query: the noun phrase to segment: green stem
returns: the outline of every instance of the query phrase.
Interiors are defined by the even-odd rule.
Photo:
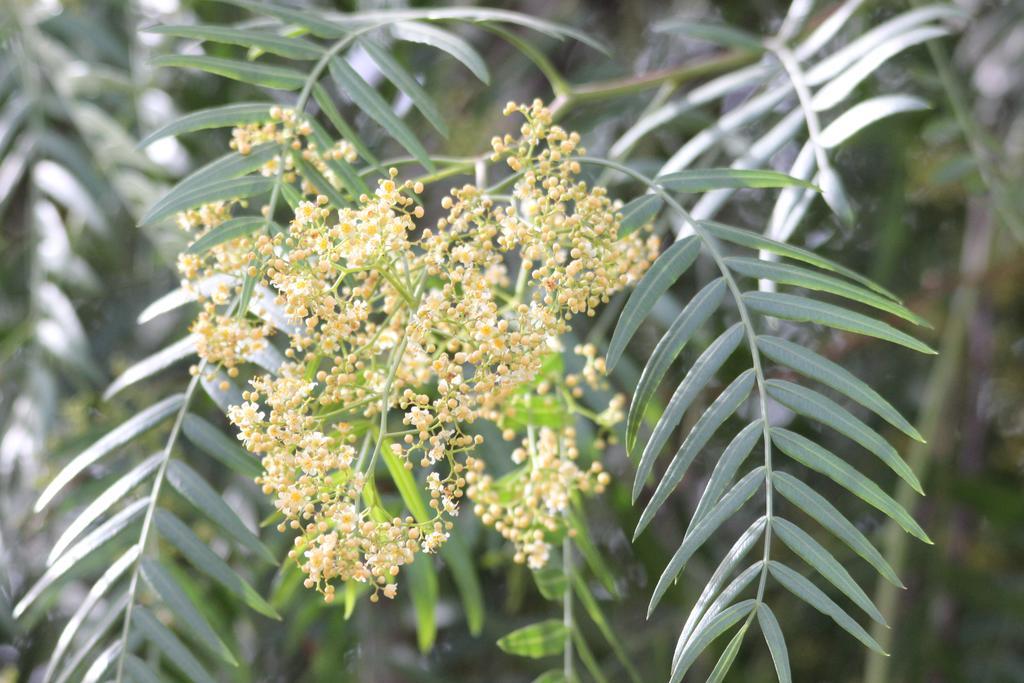
[[[189,384],[184,394],[182,404],[177,414],[162,453],[162,460],[155,474],[137,545],[138,554],[134,562],[127,594],[127,604],[120,638],[121,644],[115,679],[115,683],[121,683],[124,679],[124,664],[128,649],[129,635],[139,582],[142,559],[152,536],[153,520],[159,496],[164,482],[167,469],[184,420],[206,364],[202,362]]]

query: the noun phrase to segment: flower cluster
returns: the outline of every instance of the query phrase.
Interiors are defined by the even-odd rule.
[[[599,386],[605,369],[592,344],[576,348],[584,366],[580,374],[562,373],[559,341],[576,315],[591,315],[617,291],[637,281],[658,254],[658,239],[638,232],[619,238],[619,204],[579,178],[579,136],[552,124],[550,112],[540,104],[507,107],[525,117],[520,136],[494,139],[492,161],[504,160],[513,171],[511,196],[470,185],[455,188],[440,202],[444,214],[433,227],[421,226],[423,183],[399,180],[394,168],[370,192],[351,192],[341,171],[356,159],[346,143],[327,145],[314,127],[294,112],[275,108],[266,123],[236,128],[231,146],[244,156],[270,144],[280,149],[259,171],[289,188],[281,192],[294,211],[287,227],[276,227],[274,206],[261,207],[268,229],[221,241],[205,252],[184,254],[178,268],[203,307],[192,328],[207,367],[225,367],[230,376],[269,343],[281,348],[286,359],[276,373],[256,375],[228,414],[247,450],[261,458],[264,472],[258,480],[280,514],[279,530],[297,532],[291,555],[306,575],[306,584],[332,600],[337,582],[356,581],[371,586],[371,599],[394,596],[400,567],[443,546],[464,498],[470,497],[479,516],[514,544],[516,561],[542,567],[553,538],[567,531],[564,518],[573,492],[601,492],[609,480],[598,462],[581,465],[573,421],[589,418],[604,436],[622,416],[623,397],[616,397],[604,412],[594,413],[579,403],[585,385]],[[511,452],[514,471],[495,480],[485,469],[477,420],[495,422],[510,441],[522,437],[522,447]],[[411,515],[399,516],[379,492],[375,476],[383,459],[389,471],[423,482],[424,501],[404,501]],[[216,202],[182,214],[179,222],[198,239],[231,218],[243,201]],[[325,194],[349,200],[340,207]]]

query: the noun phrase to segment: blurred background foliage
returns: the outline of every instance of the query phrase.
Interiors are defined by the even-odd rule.
[[[830,621],[794,600],[775,607],[787,630],[795,681],[1023,681],[1024,677],[1024,266],[1020,249],[1024,236],[1024,3],[960,0],[972,17],[961,34],[907,52],[881,70],[865,89],[914,93],[932,104],[931,110],[886,119],[856,135],[833,159],[856,210],[856,222],[846,226],[816,206],[793,239],[878,280],[936,326],[925,339],[942,352],[937,360],[893,353],[877,342],[835,334],[824,344],[829,356],[874,385],[916,423],[929,442],[924,448],[897,441],[926,486],[915,512],[936,545],[908,544],[871,513],[854,519],[892,561],[908,590],[875,593],[894,628],[877,635],[893,654],[888,660],[872,657]],[[186,333],[188,309],[136,324],[144,307],[177,285],[173,261],[185,238],[165,225],[140,230],[137,220],[175,179],[226,150],[227,131],[207,131],[137,149],[137,140],[181,113],[254,97],[252,87],[197,72],[151,68],[152,57],[178,52],[183,43],[139,30],[155,23],[244,22],[252,18],[230,5],[199,0],[3,0],[0,13],[0,489],[0,682],[37,680],[64,624],[89,587],[70,585],[15,623],[11,606],[42,571],[49,549],[101,485],[81,482],[45,515],[32,514],[32,502],[62,462],[116,424],[187,382],[184,363],[105,401],[103,390],[123,369]],[[249,566],[247,576],[284,617],[280,622],[246,611],[213,586],[191,581],[216,629],[244,656],[231,681],[526,681],[548,667],[498,652],[494,640],[517,626],[560,615],[496,536],[463,519],[459,530],[473,546],[489,609],[482,634],[470,636],[449,578],[443,574],[437,643],[427,655],[418,652],[411,601],[359,606],[350,618],[309,591],[278,591],[282,578],[273,570]],[[651,31],[655,21],[681,16],[718,19],[763,36],[775,32],[789,5],[782,0],[661,1],[517,0],[492,4],[567,23],[613,46],[607,58],[576,42],[535,42],[571,84],[631,82],[621,96],[578,100],[563,123],[582,132],[590,152],[602,156],[654,98],[701,81],[700,70],[654,88],[635,87],[639,74],[705,62],[722,51],[708,44]],[[618,483],[589,507],[591,533],[616,575],[620,600],[595,588],[602,608],[646,682],[665,678],[680,621],[732,538],[712,539],[650,621],[644,616],[650,591],[703,488],[693,478],[635,546],[628,539],[640,511],[629,503],[633,464],[613,447],[603,457]],[[447,142],[410,114],[429,150],[462,156],[486,150],[506,101],[553,97],[544,75],[506,43],[479,31],[468,35],[493,72],[490,85],[408,44],[402,61],[416,64],[428,90],[439,95],[452,131]],[[736,103],[727,97],[719,109],[685,115],[646,138],[631,156],[637,167],[654,169],[695,132]],[[246,520],[256,524],[269,509],[254,485],[196,452],[187,458]],[[627,393],[662,330],[642,331],[612,380]],[[728,221],[756,228],[772,210],[763,193],[743,192],[725,210]],[[755,645],[743,649],[731,680],[774,680],[768,651]],[[609,681],[625,680],[625,672],[598,635],[591,646]],[[869,27],[906,5],[889,1],[869,3],[853,23]],[[655,311],[665,326],[696,289],[688,284]],[[613,323],[619,302],[581,334],[602,341]],[[205,539],[213,535],[181,500],[169,504]],[[132,445],[141,455],[161,448],[159,433]],[[332,9],[370,9],[395,3],[337,2]],[[873,576],[861,565],[849,569],[871,594]],[[263,538],[282,557],[286,539],[270,531]],[[784,170],[799,148],[785,148],[774,159]],[[199,410],[223,427],[218,409],[210,402]],[[709,673],[713,658],[690,673],[698,681]],[[623,185],[615,193],[626,201],[641,190]],[[401,112],[409,104],[384,88]]]

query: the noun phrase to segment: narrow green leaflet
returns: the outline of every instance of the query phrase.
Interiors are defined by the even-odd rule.
[[[125,370],[108,386],[103,395],[103,400],[108,400],[124,389],[152,376],[178,362],[196,354],[196,338],[190,335],[137,362]]]
[[[737,348],[744,335],[742,323],[738,322],[724,332],[698,357],[674,392],[657,423],[642,453],[639,461],[632,491],[632,501],[637,499],[658,455],[682,419],[685,412],[725,362]]]
[[[748,248],[766,251],[777,255],[810,264],[822,269],[837,273],[858,282],[866,287],[899,303],[898,297],[876,283],[854,271],[823,257],[811,251],[765,237],[761,234],[712,221],[698,221],[700,226],[719,239]]]
[[[830,478],[897,522],[904,530],[928,544],[933,542],[907,511],[872,481],[857,471],[845,462],[824,448],[800,435],[779,427],[772,427],[771,434],[773,442],[779,449],[798,462]]]
[[[749,615],[755,604],[754,599],[748,599],[731,606],[721,611],[717,616],[696,632],[682,653],[678,661],[673,666],[670,682],[675,683],[681,681],[700,653],[716,639],[732,627],[738,622]]]
[[[371,86],[343,59],[336,57],[330,60],[329,67],[330,73],[344,93],[360,108],[383,128],[429,171],[433,171],[435,167],[428,154],[417,137],[402,120],[397,117],[390,107],[375,89]]]
[[[665,593],[692,556],[721,524],[733,516],[763,483],[766,469],[762,466],[753,470],[742,478],[709,512],[706,517],[696,524],[686,535],[660,577],[652,595],[647,614],[651,614]]]
[[[115,623],[120,621],[128,603],[128,595],[126,590],[110,601],[109,605],[92,626],[90,636],[78,648],[55,678],[56,683],[66,683],[77,670],[86,662],[95,662],[103,657],[103,651],[94,655],[93,651],[104,639]],[[112,647],[120,645],[118,641]]]
[[[424,22],[398,22],[391,27],[392,34],[400,40],[425,44],[446,52],[464,65],[482,82],[486,84],[490,84],[490,75],[485,61],[475,49],[466,41],[454,33]]]
[[[827,580],[841,591],[878,623],[887,625],[883,616],[860,587],[836,558],[809,535],[794,524],[778,516],[772,518],[772,529],[782,542]]]
[[[532,683],[570,683],[566,678],[563,669],[552,669],[547,671],[546,671],[533,679]]]
[[[141,225],[151,225],[176,213],[210,202],[226,200],[245,199],[271,192],[275,183],[274,179],[261,176],[245,176],[240,178],[233,178],[212,182],[205,186],[182,193],[177,192],[177,188],[169,193],[158,208],[151,209],[141,220]]]
[[[333,100],[322,85],[318,83],[313,86],[312,92],[313,97],[327,118],[344,139],[351,143],[361,158],[371,165],[379,166],[379,162],[361,138],[340,113]],[[310,118],[310,123],[316,132],[319,125],[316,119]]]
[[[276,558],[245,525],[217,492],[198,474],[187,465],[179,460],[172,460],[169,464],[166,475],[170,484],[200,511],[220,526],[246,549],[271,564],[276,564]]]
[[[305,161],[300,153],[293,153],[292,158],[296,168],[303,176],[306,180],[312,184],[318,193],[327,196],[333,207],[346,207],[350,204],[331,183],[312,165]]]
[[[16,619],[23,615],[34,602],[42,595],[45,590],[53,585],[80,561],[121,534],[128,527],[139,519],[149,502],[149,497],[143,497],[127,505],[89,533],[70,548],[50,566],[22,598],[13,609],[12,614]]]
[[[896,409],[872,388],[841,366],[798,344],[776,337],[762,335],[757,337],[757,345],[760,351],[771,360],[784,365],[810,379],[820,382],[845,395],[875,413],[912,438],[923,443],[923,437]]]
[[[622,641],[614,631],[601,609],[600,605],[588,586],[586,581],[580,573],[574,572],[572,576],[572,584],[574,592],[590,618],[594,623],[631,679],[635,683],[639,683],[642,679],[634,664],[629,657]]]
[[[791,667],[789,662],[788,651],[782,631],[778,621],[771,609],[764,603],[760,603],[757,608],[757,616],[759,624],[763,633],[775,666],[779,683],[792,683]]]
[[[245,154],[238,152],[229,152],[195,170],[177,183],[172,190],[155,202],[149,211],[155,213],[162,212],[166,207],[173,204],[181,197],[205,189],[213,182],[223,181],[252,173],[259,170],[269,162],[280,156],[282,151],[280,143],[263,143],[252,148]]]
[[[362,40],[359,44],[369,55],[384,76],[395,85],[398,90],[408,96],[414,105],[434,128],[444,137],[448,137],[449,129],[436,103],[432,97],[392,54],[389,50],[372,40]]]
[[[229,438],[219,429],[197,415],[190,413],[185,416],[182,426],[182,430],[187,439],[203,451],[236,472],[250,479],[254,479],[262,474],[262,468],[257,458],[244,451],[237,442]]]
[[[558,654],[563,651],[568,632],[564,624],[559,620],[551,619],[526,626],[515,630],[500,638],[497,642],[498,647],[503,651],[509,654],[536,659]]]
[[[821,291],[849,299],[886,312],[918,325],[928,326],[927,321],[910,311],[904,306],[886,297],[860,286],[849,283],[841,279],[798,266],[746,257],[727,257],[724,262],[731,270],[747,277],[770,280],[779,284],[795,286],[815,291]]]
[[[482,632],[485,619],[485,612],[483,591],[477,571],[469,550],[461,535],[454,533],[442,547],[440,553],[450,572],[460,596],[466,618],[468,629],[471,635],[476,636]]]
[[[193,68],[224,77],[262,87],[284,90],[298,90],[303,87],[306,77],[302,72],[290,68],[266,65],[252,62],[198,55],[159,55],[151,60],[151,66],[159,67]]]
[[[693,335],[719,306],[727,289],[724,279],[717,278],[706,285],[691,299],[673,322],[669,329],[659,341],[644,367],[631,401],[626,423],[626,448],[628,454],[633,452],[641,424],[648,405],[657,388],[674,361]]]
[[[199,570],[245,602],[249,606],[256,611],[271,618],[280,619],[280,615],[264,600],[254,588],[239,575],[201,540],[182,522],[170,512],[157,508],[154,519],[159,534],[173,546]]]
[[[207,129],[236,126],[241,124],[262,122],[268,120],[270,108],[274,105],[270,102],[244,102],[213,107],[189,113],[161,127],[147,135],[138,143],[137,147],[143,148],[158,140],[168,137]]]
[[[732,481],[741,466],[751,452],[754,446],[759,440],[764,430],[763,421],[759,419],[749,424],[734,437],[717,462],[701,497],[688,525],[687,533],[698,523],[718,500]]]
[[[159,25],[145,29],[146,32],[173,36],[201,41],[207,41],[258,49],[265,52],[297,60],[318,60],[324,51],[315,43],[296,36],[283,37],[275,34],[251,29],[240,29],[217,25]]]
[[[572,503],[568,512],[569,527],[576,533],[573,538],[574,544],[580,551],[594,576],[611,595],[617,597],[621,596],[614,574],[595,544],[586,522],[586,517],[582,511],[582,503],[580,497],[576,494],[572,494]]]
[[[35,512],[41,512],[72,479],[100,459],[161,422],[180,408],[183,401],[183,394],[175,394],[148,407],[109,432],[69,462],[47,486],[41,494],[34,507]]]
[[[900,588],[905,587],[886,560],[857,527],[844,516],[823,496],[806,484],[786,472],[776,471],[771,475],[774,489],[796,506],[822,525],[875,568],[884,578]]]
[[[52,680],[58,665],[91,611],[131,567],[133,567],[139,555],[139,545],[133,545],[107,568],[91,587],[85,598],[81,601],[62,631],[52,652],[43,679],[45,683]],[[106,609],[111,611],[112,600],[106,604]]]
[[[682,479],[693,460],[704,447],[717,430],[739,407],[747,398],[755,382],[755,373],[751,368],[742,373],[723,391],[700,417],[673,458],[641,516],[634,534],[634,539],[643,531]]]
[[[715,600],[718,593],[732,572],[753,546],[761,537],[766,525],[766,517],[762,516],[752,523],[737,540],[724,557],[706,584],[700,596],[693,606],[681,631],[677,644],[674,660],[678,657],[696,627],[703,617],[708,606]]]
[[[716,665],[708,679],[708,683],[722,683],[729,671],[738,653],[748,627],[746,622],[732,638],[720,657]]]
[[[155,559],[145,558],[140,561],[141,573],[153,590],[159,595],[163,602],[194,638],[195,642],[203,646],[211,653],[234,667],[238,664],[227,645],[223,642],[199,611],[185,591],[162,565]]]
[[[775,171],[726,168],[707,168],[705,169],[690,169],[659,176],[654,179],[655,183],[671,191],[686,193],[702,193],[725,188],[777,188],[796,186],[811,189],[818,189],[814,185],[806,181]]]
[[[78,513],[70,525],[54,543],[47,557],[47,565],[51,565],[87,528],[115,505],[120,502],[139,484],[151,475],[163,459],[163,453],[158,452],[134,466],[91,501],[85,509]]]
[[[642,322],[647,316],[656,302],[694,262],[700,250],[700,242],[697,236],[691,236],[675,243],[659,256],[632,292],[620,316],[606,355],[609,370],[613,369],[630,340]]]
[[[796,413],[806,416],[834,429],[862,446],[874,454],[913,488],[917,492],[923,495],[923,490],[917,477],[891,444],[875,431],[833,401],[817,392],[797,384],[772,378],[766,382],[767,392],[773,399]]]
[[[742,296],[744,302],[750,310],[763,315],[799,322],[811,322],[846,331],[889,341],[926,354],[938,353],[925,344],[885,323],[838,306],[795,295],[767,292],[745,292]]]
[[[822,613],[830,617],[841,627],[860,641],[870,649],[881,654],[886,654],[879,644],[849,615],[810,581],[800,574],[780,563],[775,561],[769,561],[769,571],[773,577],[789,591]]]
[[[261,216],[242,216],[224,221],[198,239],[186,249],[186,253],[193,254],[203,254],[216,246],[238,238],[247,236],[268,225],[267,219]]]
[[[125,670],[135,683],[162,683],[160,676],[155,672],[144,662],[133,654],[127,654],[124,662]]]
[[[208,683],[215,680],[206,670],[188,647],[172,632],[157,619],[146,607],[136,606],[133,612],[133,623],[139,632],[162,652],[173,665],[195,683]]]
[[[681,19],[672,19],[655,24],[655,31],[666,32],[690,38],[709,42],[726,47],[730,47],[757,52],[765,50],[761,39],[754,34],[727,25],[703,23]]]
[[[632,200],[621,208],[622,220],[619,227],[618,236],[620,238],[630,234],[651,221],[662,208],[664,201],[658,194],[646,194]]]
[[[408,578],[409,588],[416,618],[417,632],[417,643],[421,653],[428,653],[433,646],[436,639],[437,629],[436,615],[439,596],[439,588],[437,574],[432,563],[432,557],[428,555],[421,555],[411,564],[406,566],[404,573]]]

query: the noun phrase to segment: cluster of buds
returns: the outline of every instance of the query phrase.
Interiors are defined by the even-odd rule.
[[[287,227],[221,241],[206,252],[181,256],[179,270],[203,306],[194,324],[200,355],[211,368],[223,367],[234,377],[240,365],[269,343],[283,351],[284,361],[274,374],[257,374],[228,414],[247,450],[261,458],[263,473],[257,480],[280,513],[279,530],[297,533],[291,555],[306,575],[306,585],[333,599],[337,582],[357,581],[371,586],[371,599],[394,596],[401,567],[444,545],[464,497],[472,498],[477,513],[513,543],[516,561],[543,566],[553,537],[565,532],[565,515],[573,493],[600,493],[609,481],[599,462],[581,466],[573,421],[594,420],[603,437],[621,417],[623,397],[615,397],[604,412],[591,412],[579,403],[585,385],[601,385],[605,366],[592,345],[577,347],[585,366],[579,375],[544,370],[575,315],[591,315],[617,291],[637,281],[658,255],[659,240],[640,231],[619,238],[620,208],[603,190],[579,180],[579,136],[552,124],[550,112],[539,103],[507,108],[526,117],[519,138],[494,139],[494,160],[504,160],[516,174],[511,195],[497,198],[473,184],[456,188],[440,202],[445,215],[431,228],[422,226],[424,185],[389,171],[372,194],[349,195],[349,205],[337,206],[322,192],[327,181],[335,198],[346,196],[341,165],[356,161],[346,143],[327,145],[312,125],[293,111],[275,108],[265,123],[236,128],[231,146],[244,156],[267,144],[281,149],[260,171],[288,185],[293,215]],[[405,505],[428,513],[403,517],[387,510],[374,480],[381,457],[421,481],[426,505]],[[509,439],[523,436],[523,447],[512,451],[513,473],[495,481],[484,470],[477,420],[495,422]],[[198,239],[228,219],[243,202],[217,202],[183,214],[178,221]],[[561,417],[558,428],[531,424],[531,396]],[[236,311],[246,283],[262,296],[263,308]],[[261,208],[270,225],[272,206]]]

